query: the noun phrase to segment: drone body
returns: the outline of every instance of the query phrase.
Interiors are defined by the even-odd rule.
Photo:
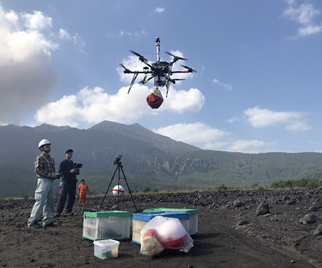
[[[155,89],[152,89],[150,93],[147,97],[148,104],[151,108],[156,109],[160,107],[163,101],[162,95],[158,88],[166,86],[166,97],[167,97],[169,89],[171,83],[175,84],[176,81],[185,79],[172,79],[170,75],[177,73],[191,73],[196,71],[189,67],[182,65],[186,70],[178,71],[172,71],[173,64],[179,60],[188,60],[174,55],[168,52],[165,52],[172,56],[173,60],[169,62],[164,61],[160,61],[159,52],[160,54],[160,41],[159,37],[156,37],[157,57],[157,61],[151,64],[141,55],[138,52],[130,51],[134,54],[140,58],[138,59],[146,65],[142,71],[131,71],[121,64],[124,69],[124,74],[134,74],[129,88],[128,95],[139,73],[145,75],[142,81],[138,83],[144,84],[154,78],[154,83]]]

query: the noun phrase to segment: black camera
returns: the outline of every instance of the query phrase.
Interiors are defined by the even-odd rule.
[[[116,165],[120,164],[120,160],[122,157],[122,155],[119,155],[119,157],[118,155],[114,161],[114,165]]]

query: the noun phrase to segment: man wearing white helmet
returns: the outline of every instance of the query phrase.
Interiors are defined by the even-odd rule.
[[[35,192],[35,203],[32,209],[30,217],[27,224],[29,228],[38,228],[42,226],[38,222],[40,218],[41,214],[43,214],[43,227],[55,227],[56,225],[52,222],[54,217],[54,196],[55,192],[54,187],[54,180],[56,179],[55,166],[55,161],[49,154],[51,150],[51,143],[46,139],[44,139],[39,142],[38,147],[42,153],[34,159],[35,172],[38,179],[37,186]]]

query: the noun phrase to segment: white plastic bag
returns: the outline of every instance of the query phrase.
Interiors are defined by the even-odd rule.
[[[181,251],[187,253],[193,246],[193,241],[182,225],[179,219],[157,216],[151,220],[142,228],[141,233],[141,249],[140,253],[150,256],[154,256],[159,254],[164,250],[173,252],[177,252]]]

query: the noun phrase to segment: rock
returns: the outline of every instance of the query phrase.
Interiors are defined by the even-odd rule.
[[[309,211],[317,211],[318,209],[318,208],[314,206],[310,206],[312,207],[309,207]]]
[[[256,212],[256,216],[263,215],[270,213],[269,208],[269,204],[265,201],[263,202],[261,202],[257,208]]]
[[[292,200],[288,200],[286,201],[286,205],[291,205],[295,204],[295,200],[293,198]]]
[[[240,226],[249,224],[249,221],[245,220],[242,220],[238,222],[237,225],[238,226]]]
[[[322,235],[322,224],[319,224],[315,230],[314,229],[313,233],[314,236],[318,236]]]
[[[240,200],[236,200],[234,201],[233,202],[233,207],[236,207],[234,208],[242,206],[243,204]]]
[[[316,222],[317,220],[317,216],[314,214],[306,214],[301,220],[300,218],[300,223],[305,224],[312,224]]]

